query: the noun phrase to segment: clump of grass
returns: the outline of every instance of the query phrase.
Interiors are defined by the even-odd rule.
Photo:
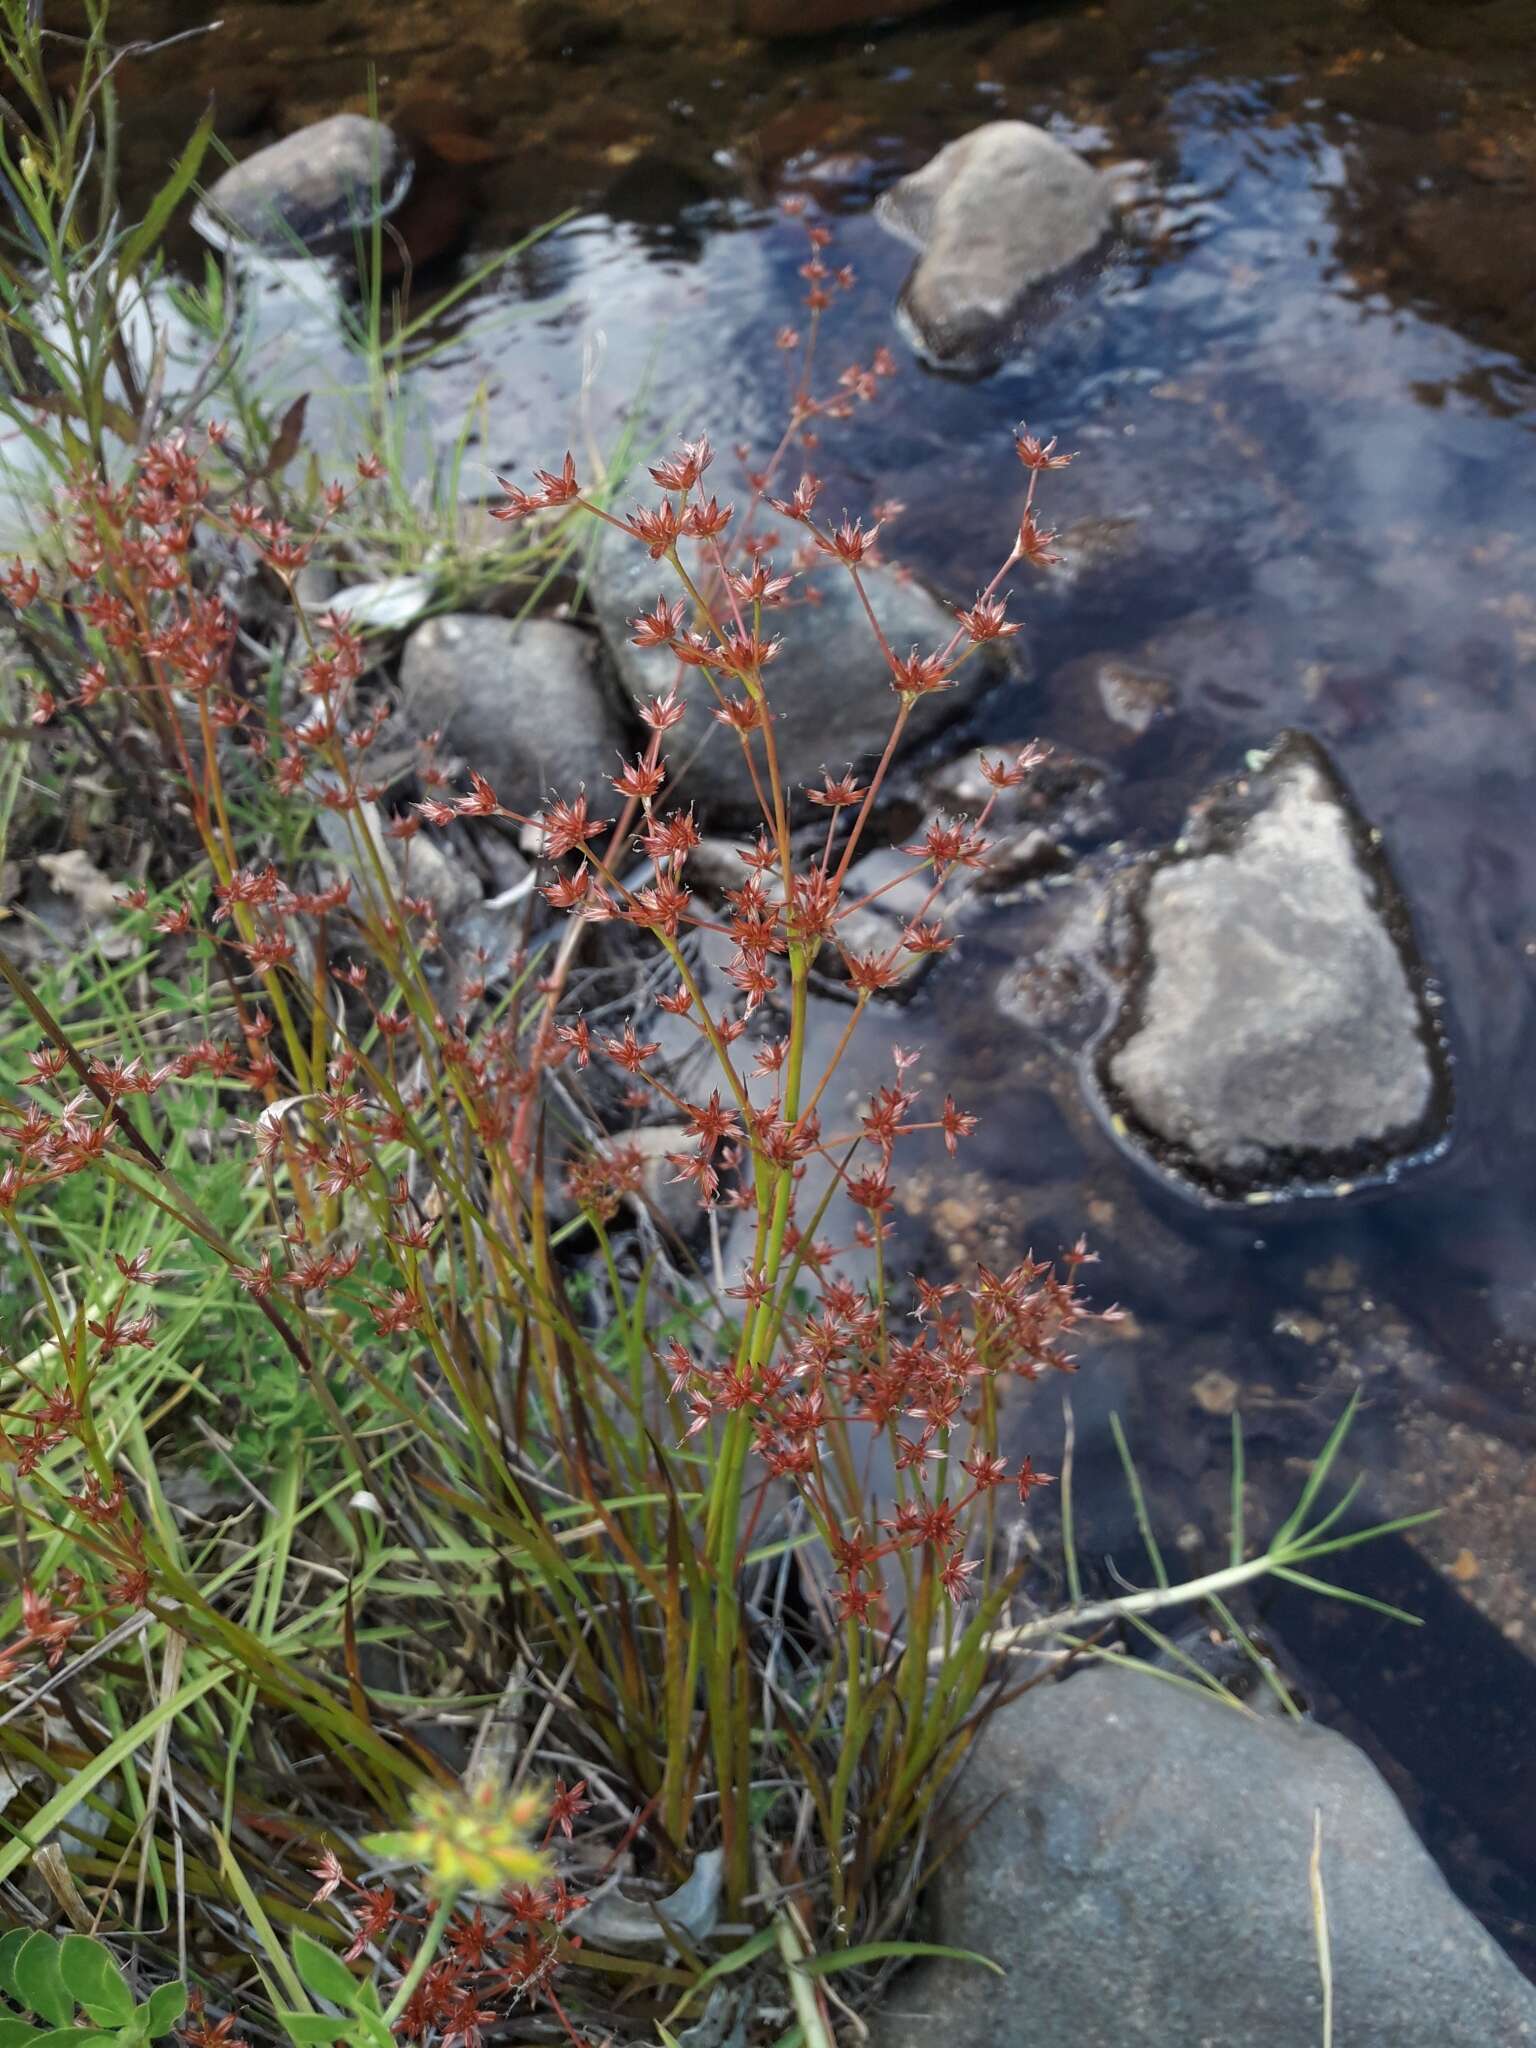
[[[138,221],[122,219],[116,182],[121,128],[114,75],[122,55],[108,43],[106,0],[85,0],[83,36],[50,33],[28,0],[0,3],[0,63],[7,89],[0,124],[0,373],[6,435],[37,490],[62,485],[85,463],[102,474],[121,473],[125,457],[153,430],[192,416],[226,367],[216,355],[173,401],[165,391],[168,347],[157,307],[165,229],[197,179],[212,136],[212,115],[204,117]],[[74,89],[60,93],[52,83],[61,56],[72,59]]]
[[[1051,1478],[996,1441],[1006,1383],[1073,1371],[1076,1334],[1111,1315],[1082,1292],[1086,1247],[942,1282],[891,1271],[891,1212],[914,1139],[963,1145],[975,1119],[919,1092],[907,1053],[855,1117],[835,1110],[839,1069],[869,1007],[948,941],[946,911],[985,856],[987,820],[935,821],[874,893],[853,880],[914,707],[1016,631],[1007,582],[1054,559],[1036,496],[1068,457],[1020,428],[1023,499],[997,568],[939,646],[893,648],[867,600],[874,527],[822,517],[816,477],[787,475],[826,424],[878,399],[894,366],[884,352],[817,385],[826,317],[847,281],[811,219],[784,436],[724,506],[702,435],[652,467],[646,500],[620,515],[568,456],[503,498],[501,517],[592,523],[648,553],[667,587],[632,629],[658,665],[643,747],[603,792],[563,791],[535,816],[513,812],[479,773],[455,787],[423,752],[408,806],[371,769],[391,709],[354,627],[303,602],[300,577],[389,470],[372,449],[299,520],[228,427],[135,430],[126,469],[106,453],[104,415],[66,447],[53,541],[0,585],[40,650],[28,710],[43,746],[74,722],[107,762],[140,762],[154,840],[121,900],[132,952],[101,979],[44,981],[0,946],[14,1023],[0,1086],[0,1200],[21,1305],[6,1330],[3,1466],[16,1594],[0,1612],[0,1751],[14,1780],[0,1884],[58,1830],[83,1912],[138,1929],[146,1962],[201,1978],[217,2004],[255,1957],[270,1998],[259,2024],[296,2042],[478,2039],[524,2006],[574,2040],[664,2038],[701,1994],[744,1971],[812,2043],[830,2039],[836,1974],[855,1984],[900,1952],[946,1792],[1020,1650],[1235,1586],[1343,1547],[1311,1507],[1339,1440],[1272,1549],[1194,1587],[1171,1586],[1012,1630],[1004,1521]],[[821,578],[849,579],[890,686],[890,740],[874,769],[792,790],[775,751],[774,674],[814,632]],[[699,821],[669,795],[668,741],[688,690],[704,691],[761,795],[761,828],[722,910],[689,886]],[[420,877],[422,835],[449,827],[537,843],[541,886],[499,956],[452,963]],[[628,1224],[649,1198],[630,1116],[684,1125],[668,1165],[695,1194],[714,1249],[707,1275]],[[581,1014],[578,958],[605,940],[651,957],[627,1015]],[[834,955],[853,998],[831,1056],[813,1059],[811,976]],[[190,1446],[230,1476],[230,1504],[177,1500]],[[881,947],[853,939],[862,912],[900,886],[918,900]],[[258,645],[225,593],[263,585],[283,624]],[[559,1229],[551,1161],[560,1118],[590,1135],[568,1167]],[[987,769],[1001,793],[1039,760],[1029,748]],[[234,2022],[202,2017],[190,2039],[223,2048]]]

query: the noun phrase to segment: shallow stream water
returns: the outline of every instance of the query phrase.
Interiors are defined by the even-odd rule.
[[[734,34],[723,3],[623,0],[230,0],[223,30],[144,63],[129,90],[133,164],[148,172],[213,87],[235,151],[365,98],[371,62],[381,108],[423,151],[417,232],[442,250],[419,289],[569,208],[572,218],[474,295],[419,394],[446,439],[484,387],[466,489],[611,437],[637,399],[644,425],[770,444],[783,417],[776,327],[795,317],[802,243],[772,201],[802,188],[836,216],[838,254],[860,272],[837,329],[847,359],[890,344],[903,370],[878,406],[829,438],[822,463],[835,502],[905,501],[890,550],[961,600],[991,573],[1020,498],[1009,432],[1020,417],[1081,452],[1050,498],[1070,559],[1053,583],[1028,592],[1033,681],[999,690],[972,721],[974,739],[1046,738],[1105,760],[1126,849],[1166,838],[1193,797],[1288,725],[1317,734],[1383,836],[1446,1007],[1458,1101],[1446,1156],[1377,1192],[1244,1214],[1206,1210],[1154,1181],[1086,1108],[1073,1068],[1011,1021],[996,992],[1050,921],[1049,890],[995,908],[867,1049],[866,1081],[892,1041],[918,1045],[983,1125],[959,1162],[927,1161],[908,1235],[930,1261],[1056,1249],[1085,1229],[1103,1254],[1095,1286],[1133,1311],[1125,1332],[1093,1346],[1074,1385],[1085,1550],[1133,1577],[1143,1565],[1105,1427],[1122,1414],[1160,1521],[1199,1569],[1220,1536],[1230,1406],[1244,1412],[1257,1516],[1277,1514],[1351,1391],[1366,1395],[1351,1451],[1376,1516],[1440,1506],[1439,1523],[1346,1559],[1349,1581],[1425,1616],[1420,1631],[1294,1597],[1268,1602],[1268,1627],[1322,1713],[1359,1737],[1389,1772],[1457,1886],[1529,1970],[1536,1960],[1536,1164],[1536,838],[1536,4],[1531,0],[1110,0],[1095,6],[942,7],[902,26],[770,47]],[[930,375],[910,356],[892,317],[910,256],[871,217],[878,192],[946,140],[999,115],[1036,120],[1121,176],[1128,230],[1098,275],[1040,322],[1000,372],[970,384]],[[1167,679],[1172,709],[1137,738],[1105,716],[1094,665],[1107,656]],[[1021,1403],[1011,1428],[1049,1464],[1060,1452],[1059,1386]],[[194,0],[142,0],[121,10],[134,33],[170,33],[204,18]]]

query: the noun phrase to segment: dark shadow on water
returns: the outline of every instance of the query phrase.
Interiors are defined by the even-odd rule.
[[[1493,1932],[1529,1973],[1536,1967],[1536,1753],[1529,1736],[1536,1719],[1536,1669],[1403,1539],[1389,1537],[1350,1554],[1349,1585],[1419,1617],[1423,1627],[1411,1629],[1366,1611],[1278,1586],[1257,1604],[1270,1634],[1297,1667],[1321,1675],[1312,1706],[1330,1723],[1359,1739],[1403,1799],[1428,1847],[1452,1871]]]

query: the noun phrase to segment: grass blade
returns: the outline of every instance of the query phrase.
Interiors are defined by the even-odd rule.
[[[1075,1606],[1082,1602],[1082,1585],[1074,1538],[1073,1483],[1075,1441],[1075,1422],[1070,1397],[1063,1396],[1064,1438],[1059,1497],[1065,1573],[1070,1603]]]
[[[1271,1547],[1276,1553],[1284,1549],[1304,1526],[1306,1516],[1324,1484],[1357,1412],[1361,1397],[1358,1389],[1353,1395],[1314,1463],[1295,1508],[1275,1536]]]
[[[117,265],[119,278],[126,280],[134,276],[145,258],[158,244],[176,208],[190,189],[197,176],[212,135],[214,112],[211,104],[198,124],[166,182],[155,196],[142,220],[127,235],[120,246]]]
[[[1290,1566],[1276,1565],[1273,1569],[1274,1576],[1327,1597],[1359,1605],[1384,1616],[1414,1626],[1422,1626],[1422,1618],[1356,1591],[1314,1578]]]
[[[24,1830],[16,1830],[0,1852],[0,1881],[8,1877],[26,1861],[87,1793],[118,1769],[157,1734],[161,1727],[186,1711],[191,1704],[226,1681],[227,1672],[216,1668],[185,1684],[146,1713],[86,1763],[34,1814]]]
[[[1118,1414],[1113,1411],[1110,1416],[1110,1427],[1132,1500],[1138,1528],[1148,1555],[1157,1585],[1166,1591],[1170,1582],[1152,1527],[1138,1473],[1134,1465]]]
[[[746,1968],[759,1957],[775,1947],[778,1939],[776,1929],[770,1925],[759,1930],[745,1942],[711,1964],[681,1998],[668,2016],[668,2024],[674,2023],[697,1996],[719,1979]]]
[[[1002,1966],[980,1953],[955,1947],[918,1941],[872,1941],[849,1949],[801,1959],[793,1967],[803,1975],[824,1976],[887,1959],[941,1958],[977,1965],[1000,1977],[1007,1974]]]

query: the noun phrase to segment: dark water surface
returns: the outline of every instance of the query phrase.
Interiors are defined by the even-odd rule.
[[[484,384],[472,486],[609,436],[643,383],[648,420],[771,444],[783,417],[775,328],[795,315],[801,242],[771,204],[788,187],[817,193],[861,282],[839,317],[846,357],[896,347],[903,375],[824,451],[833,499],[905,501],[891,551],[965,599],[999,556],[1020,496],[1008,429],[1021,416],[1082,452],[1050,497],[1072,559],[1031,610],[1035,679],[986,705],[977,737],[1045,737],[1106,759],[1128,850],[1171,832],[1191,797],[1289,724],[1317,734],[1383,834],[1446,1005],[1459,1101],[1448,1155],[1375,1194],[1233,1216],[1200,1210],[1129,1162],[1083,1103],[1074,1072],[999,1009],[994,990],[1049,923],[1050,897],[1001,907],[978,923],[885,1036],[921,1045],[984,1126],[957,1166],[928,1161],[911,1235],[930,1259],[1052,1249],[1086,1229],[1104,1253],[1099,1285],[1135,1312],[1128,1334],[1096,1345],[1075,1385],[1087,1549],[1134,1574],[1141,1562],[1104,1433],[1111,1407],[1123,1416],[1160,1512],[1197,1569],[1217,1561],[1231,1400],[1247,1420],[1256,1516],[1276,1513],[1351,1390],[1367,1396],[1354,1444],[1375,1515],[1442,1506],[1439,1524],[1347,1560],[1351,1581],[1426,1616],[1423,1631],[1292,1598],[1270,1604],[1269,1623],[1326,1714],[1359,1736],[1389,1771],[1461,1891],[1529,1969],[1536,1964],[1536,1243],[1536,838],[1536,0],[1109,0],[1102,6],[941,7],[920,23],[770,50],[732,34],[725,5],[463,0],[231,0],[223,32],[141,66],[129,113],[146,164],[213,84],[236,152],[364,97],[372,61],[382,107],[427,149],[418,232],[447,244],[438,276],[571,206],[576,216],[479,295],[419,393],[446,435]],[[869,216],[877,192],[947,139],[1002,114],[1037,120],[1124,177],[1130,230],[1101,273],[985,382],[946,382],[911,362],[891,318],[909,256]],[[1137,740],[1106,720],[1088,659],[1105,655],[1166,677],[1174,710]],[[1057,1387],[1019,1412],[1019,1439],[1054,1457],[1061,1427]],[[148,34],[192,25],[202,5],[144,2],[122,16]]]

